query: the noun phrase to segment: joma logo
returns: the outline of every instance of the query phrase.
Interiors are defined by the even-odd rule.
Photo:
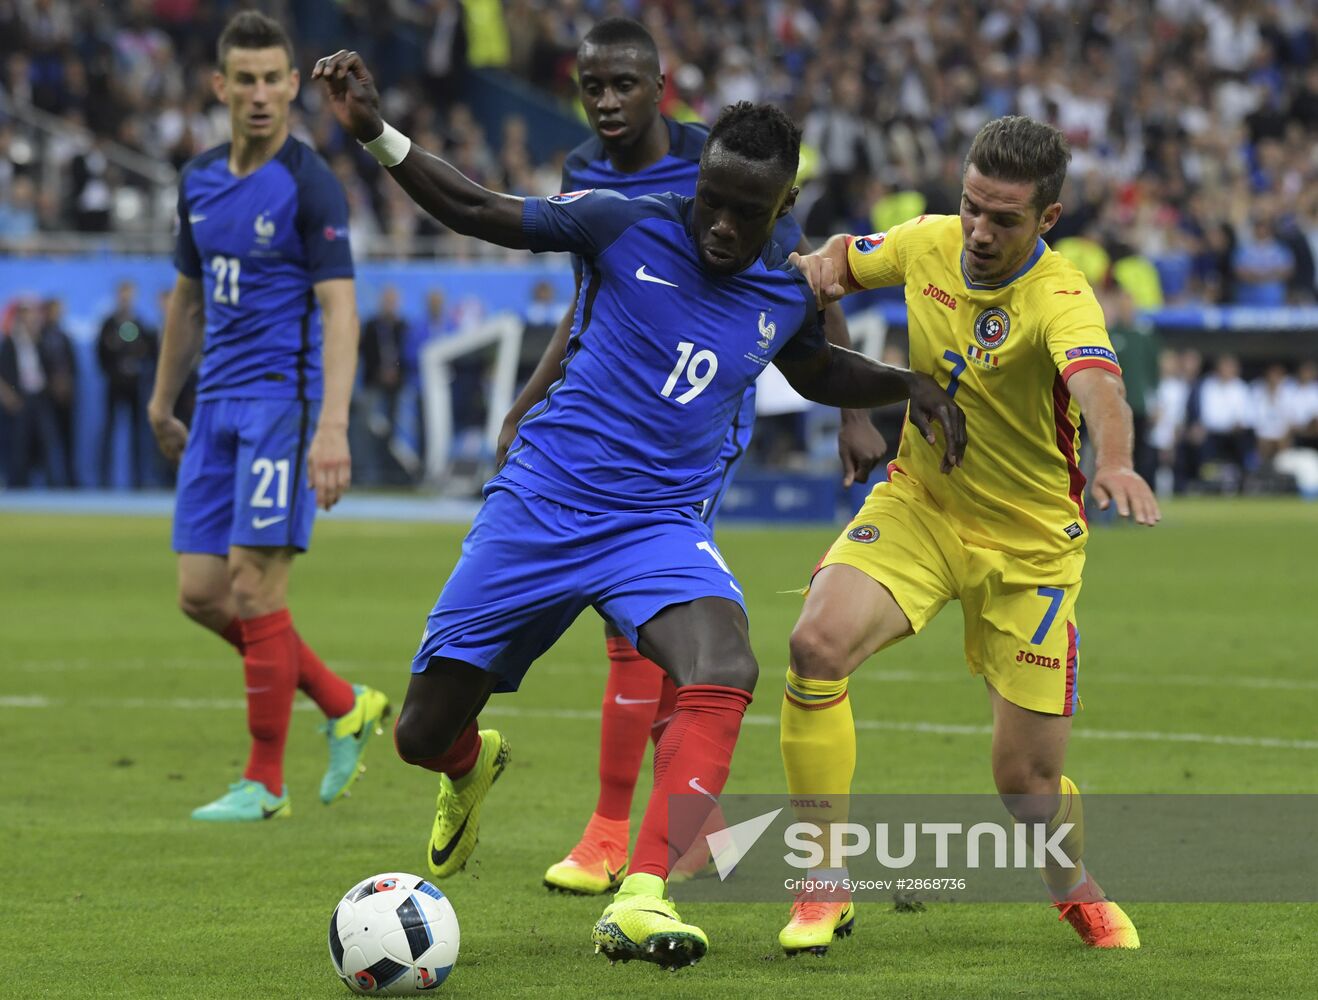
[[[957,301],[951,294],[930,282],[923,291],[924,296],[929,297],[942,304],[951,310],[955,311],[957,307]]]
[[[1023,650],[1019,650],[1015,662],[1036,665],[1055,670],[1061,669],[1062,665],[1060,659],[1046,656]]]

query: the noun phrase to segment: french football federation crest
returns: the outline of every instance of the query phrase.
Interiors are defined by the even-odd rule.
[[[274,236],[276,227],[273,221],[268,216],[269,212],[262,212],[256,218],[254,224],[254,229],[258,242],[263,243],[268,243]]]
[[[768,350],[771,346],[776,333],[776,323],[772,321],[767,321],[767,311],[761,311],[758,320],[758,328],[761,338],[758,342],[757,346],[763,350]]]
[[[876,233],[855,239],[851,245],[861,254],[869,254],[883,245],[886,237],[886,233]]]
[[[880,536],[880,532],[877,526],[871,524],[857,525],[846,533],[849,540],[861,543],[871,543],[877,540]]]
[[[572,192],[566,192],[549,196],[546,200],[551,203],[556,204],[568,204],[592,192],[595,189],[584,189]]]
[[[994,350],[1001,347],[1007,338],[1009,330],[1009,317],[1002,308],[992,307],[981,312],[974,321],[973,330],[975,338],[979,345],[988,350]]]

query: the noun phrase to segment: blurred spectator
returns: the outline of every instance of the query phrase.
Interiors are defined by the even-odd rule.
[[[53,296],[42,303],[39,345],[43,367],[47,377],[47,389],[51,402],[60,450],[60,479],[65,486],[76,486],[74,443],[75,405],[77,390],[77,365],[72,341],[63,327],[63,302]]]
[[[1177,449],[1180,444],[1190,389],[1181,356],[1170,350],[1164,350],[1158,355],[1159,376],[1150,417],[1149,443],[1156,455],[1156,473],[1152,481],[1158,494],[1164,496],[1170,495],[1176,488],[1175,471],[1177,463]]]
[[[524,312],[525,327],[523,333],[517,371],[517,392],[523,386],[534,370],[553,336],[566,309],[566,304],[559,300],[553,283],[543,280],[536,283]]]
[[[862,115],[862,81],[848,74],[835,77],[833,101],[807,115],[804,125],[802,143],[818,151],[822,165],[819,179],[812,183],[817,196],[805,222],[808,232],[830,233],[846,227],[862,203],[862,184],[867,177],[879,173],[883,160],[882,147],[877,128]]]
[[[1258,446],[1260,463],[1269,468],[1277,454],[1288,446],[1292,427],[1294,386],[1287,377],[1284,365],[1274,363],[1268,366],[1263,377],[1252,388],[1254,415],[1254,428]]]
[[[429,343],[450,335],[457,330],[456,318],[447,308],[445,295],[441,289],[433,288],[427,294],[424,316],[409,328],[404,350],[405,387],[410,390],[411,402],[407,410],[413,425],[411,437],[417,455],[424,455],[426,442],[424,383],[421,370],[423,353]]]
[[[1292,396],[1292,425],[1294,429],[1294,443],[1299,447],[1309,449],[1318,450],[1318,362],[1306,361],[1299,366]]]
[[[6,412],[9,444],[6,458],[8,483],[12,489],[30,486],[32,471],[43,469],[46,486],[64,486],[67,482],[62,478],[58,431],[49,390],[49,381],[40,350],[40,324],[35,301],[25,298],[16,303],[8,335],[0,340],[0,403]]]
[[[1200,417],[1205,433],[1205,458],[1216,465],[1222,492],[1238,493],[1242,485],[1244,472],[1249,460],[1253,419],[1253,402],[1247,385],[1240,376],[1240,366],[1235,356],[1226,353],[1218,358],[1211,374],[1204,378],[1200,391]]]
[[[18,176],[11,182],[7,198],[0,201],[0,238],[13,245],[20,245],[29,241],[38,230],[38,218],[36,200],[36,188],[34,182],[26,176]]]
[[[110,228],[112,203],[111,168],[103,148],[104,140],[99,135],[93,135],[89,148],[74,157],[72,162],[71,213],[75,227],[79,232],[92,233],[108,232]]]
[[[133,281],[122,281],[117,285],[115,309],[102,324],[97,343],[98,361],[106,380],[106,405],[100,452],[100,475],[102,486],[113,487],[113,464],[115,439],[122,412],[127,411],[128,457],[131,484],[135,488],[143,487],[147,468],[154,463],[154,446],[147,438],[145,427],[145,407],[157,349],[156,331],[142,318],[137,308],[137,287]]]
[[[1149,482],[1153,483],[1157,462],[1149,437],[1150,432],[1149,415],[1155,399],[1159,369],[1159,340],[1151,324],[1137,315],[1133,298],[1127,291],[1120,289],[1105,297],[1108,331],[1119,360],[1125,384],[1127,401],[1132,410],[1134,427],[1134,454],[1136,471]]]
[[[466,68],[468,47],[464,10],[461,0],[431,0],[430,7],[431,20],[425,53],[425,78],[427,95],[437,107],[445,108],[455,99],[457,84]]]
[[[1284,306],[1286,299],[1286,287],[1294,267],[1294,256],[1276,237],[1272,226],[1266,218],[1255,216],[1250,222],[1248,234],[1241,239],[1232,256],[1235,290],[1233,301],[1239,304],[1257,306]]]
[[[1180,374],[1186,388],[1180,438],[1177,447],[1176,478],[1176,492],[1180,493],[1199,480],[1206,434],[1202,418],[1203,382],[1201,378],[1203,367],[1203,357],[1197,350],[1189,349],[1180,354]]]
[[[363,457],[363,471],[367,482],[400,481],[396,462],[402,466],[394,440],[399,417],[399,404],[404,374],[403,365],[408,326],[402,316],[398,288],[388,284],[381,291],[377,313],[368,319],[362,328],[360,350],[364,403],[371,453]]]

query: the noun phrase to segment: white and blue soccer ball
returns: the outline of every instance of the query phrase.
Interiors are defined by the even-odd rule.
[[[394,872],[375,875],[355,885],[339,902],[330,918],[328,944],[335,971],[354,994],[392,996],[413,995],[438,988],[450,973],[458,957],[460,933],[457,917],[451,902],[435,885],[416,875]]]

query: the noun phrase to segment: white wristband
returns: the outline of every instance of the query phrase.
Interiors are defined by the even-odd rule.
[[[394,167],[405,159],[412,145],[411,140],[386,122],[383,126],[383,131],[377,138],[362,144],[365,150],[369,153],[384,167]]]

